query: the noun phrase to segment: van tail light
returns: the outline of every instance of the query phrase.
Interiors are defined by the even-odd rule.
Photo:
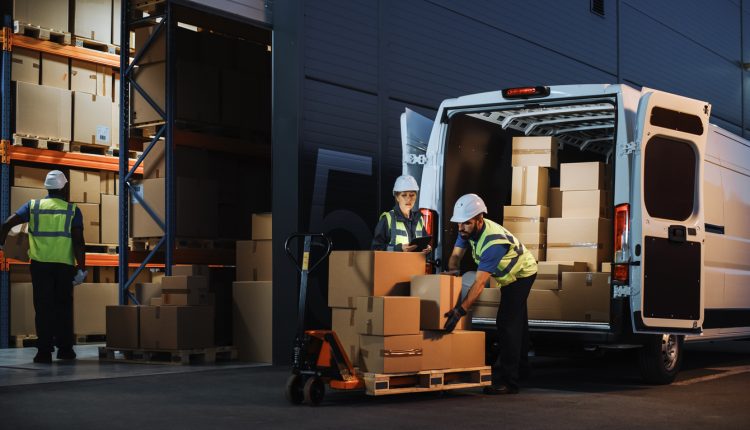
[[[620,204],[615,207],[614,224],[614,255],[615,255],[613,271],[613,276],[614,280],[623,283],[628,283],[628,262],[630,257],[629,252],[629,204]]]
[[[629,264],[625,263],[626,264],[614,264],[613,269],[613,277],[614,281],[621,283],[628,283]]]
[[[434,224],[437,218],[437,214],[433,211],[429,209],[423,208],[419,209],[422,215],[423,221],[427,235],[434,236],[433,232],[436,230]]]

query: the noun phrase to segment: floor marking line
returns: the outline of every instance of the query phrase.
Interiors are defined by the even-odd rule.
[[[750,372],[750,366],[743,366],[741,367],[715,368],[708,368],[705,370],[710,370],[721,371],[722,373],[695,378],[685,380],[673,383],[670,385],[677,386],[685,386],[694,384],[723,378],[739,374],[746,373]]]

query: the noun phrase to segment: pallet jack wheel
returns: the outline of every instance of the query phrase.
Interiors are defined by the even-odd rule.
[[[303,391],[304,393],[304,402],[311,406],[315,406],[319,405],[322,401],[325,395],[325,384],[320,378],[316,377],[310,377],[305,383]]]
[[[304,387],[303,384],[303,379],[300,375],[292,374],[287,380],[285,391],[285,396],[288,401],[293,404],[298,405],[302,403],[305,396],[303,392]]]

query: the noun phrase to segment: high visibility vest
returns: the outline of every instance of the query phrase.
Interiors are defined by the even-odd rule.
[[[76,209],[76,205],[57,198],[47,198],[43,199],[30,201],[29,238],[30,245],[29,254],[31,260],[42,262],[67,264],[73,266],[75,262],[71,230]]]
[[[397,218],[394,210],[382,213],[380,218],[386,217],[388,227],[390,231],[390,241],[386,249],[389,251],[393,251],[398,244],[405,245],[409,244],[411,240],[408,233],[407,228],[404,222]],[[422,237],[422,233],[424,229],[423,221],[420,213],[415,231],[415,237]],[[394,223],[394,218],[396,219]]]
[[[491,275],[496,281],[500,287],[510,284],[519,278],[524,278],[532,275],[537,272],[537,262],[531,253],[506,229],[499,224],[484,218],[485,229],[477,240],[469,240],[472,248],[472,256],[474,260],[478,265],[481,259],[482,254],[488,250],[490,246],[498,244],[503,245],[508,245],[509,249],[505,256],[501,259],[496,269]]]

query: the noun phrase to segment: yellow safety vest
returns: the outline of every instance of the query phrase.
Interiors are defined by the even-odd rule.
[[[500,287],[510,284],[519,278],[524,278],[537,273],[537,262],[531,253],[506,229],[499,224],[485,218],[484,221],[485,226],[484,230],[480,236],[476,241],[469,239],[472,249],[472,257],[478,266],[482,255],[490,246],[498,244],[509,246],[509,250],[506,254],[500,261],[495,271],[491,275],[496,281]]]
[[[398,219],[397,218],[395,224],[393,221],[396,216],[394,210],[382,213],[380,218],[386,217],[388,227],[390,231],[390,241],[386,249],[389,251],[393,251],[398,244],[405,245],[409,244],[410,240],[406,226],[404,222]],[[424,230],[423,221],[420,213],[418,221],[415,231],[415,237],[422,237],[422,231]]]
[[[31,260],[42,262],[59,263],[75,266],[72,237],[72,224],[76,209],[76,205],[57,198],[47,198],[43,199],[30,201],[29,237],[30,245],[29,255]]]

